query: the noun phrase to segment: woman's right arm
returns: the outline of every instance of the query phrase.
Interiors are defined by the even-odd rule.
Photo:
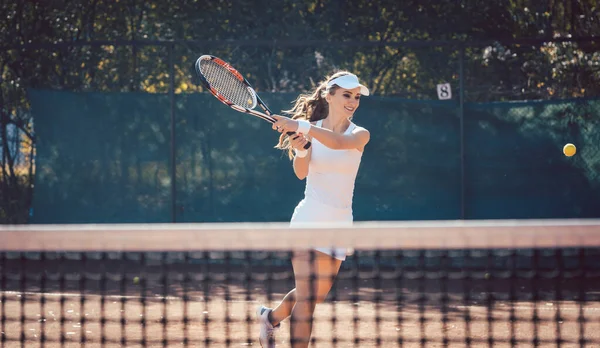
[[[307,150],[303,149],[304,145],[309,141],[304,135],[300,135],[294,139],[290,139],[290,144],[294,149],[296,153],[303,151],[307,151],[306,156],[300,158],[298,155],[294,155],[293,162],[293,166],[294,172],[299,179],[303,180],[307,177],[308,173],[309,163],[312,151],[312,146]]]

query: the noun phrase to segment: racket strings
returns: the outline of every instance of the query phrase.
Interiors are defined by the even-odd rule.
[[[231,102],[239,106],[250,109],[253,109],[257,103],[255,94],[248,86],[232,74],[229,70],[217,63],[211,60],[202,60],[200,63],[200,71],[209,83],[218,93]]]

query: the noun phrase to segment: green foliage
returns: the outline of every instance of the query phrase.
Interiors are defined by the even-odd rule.
[[[25,222],[32,186],[36,138],[29,110],[28,87],[80,91],[141,91],[151,93],[167,93],[170,88],[169,40],[174,40],[172,57],[176,94],[199,91],[191,67],[199,54],[212,53],[232,61],[260,91],[299,93],[310,88],[327,74],[337,69],[351,69],[367,82],[376,95],[420,99],[436,99],[435,84],[451,81],[455,91],[459,81],[459,46],[439,44],[441,39],[456,42],[493,41],[497,44],[470,45],[465,52],[465,95],[467,101],[490,101],[574,98],[600,95],[600,55],[597,41],[573,42],[549,42],[554,38],[573,38],[600,34],[599,8],[595,0],[556,1],[547,0],[475,1],[359,1],[287,0],[276,1],[258,0],[220,1],[184,0],[174,3],[152,0],[3,1],[0,5],[0,41],[4,47],[0,52],[0,113],[2,222]],[[532,37],[546,38],[550,41],[542,45],[515,45],[511,40]],[[10,151],[10,136],[18,135],[21,151]],[[402,41],[418,42],[422,45],[395,45]],[[134,45],[116,43],[125,40],[136,41]],[[315,44],[297,45],[301,40]],[[96,42],[84,45],[79,42]]]

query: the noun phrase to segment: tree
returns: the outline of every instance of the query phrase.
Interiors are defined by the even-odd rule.
[[[376,94],[421,99],[435,98],[435,85],[443,80],[457,84],[459,51],[451,42],[487,41],[486,45],[471,45],[465,49],[466,95],[468,101],[570,98],[600,95],[600,56],[597,39],[579,42],[549,42],[543,45],[511,44],[511,40],[536,37],[547,39],[600,35],[600,14],[595,0],[543,0],[426,2],[413,0],[399,2],[394,0],[345,2],[314,0],[253,1],[249,0],[227,1],[184,0],[173,4],[162,1],[120,0],[61,1],[35,1],[1,2],[0,7],[1,24],[0,38],[4,48],[0,52],[0,139],[2,146],[1,220],[9,222],[25,222],[32,192],[36,138],[27,95],[27,88],[43,88],[79,91],[138,91],[164,94],[170,89],[169,40],[176,40],[173,49],[175,93],[188,93],[200,90],[194,80],[192,65],[199,54],[209,52],[235,62],[259,91],[294,92],[307,90],[325,75],[336,69],[349,69],[359,74]],[[115,44],[116,39],[136,41],[135,45]],[[311,45],[297,45],[300,40],[315,42]],[[15,142],[22,145],[19,152],[14,150]],[[404,41],[416,43],[412,45],[397,45]],[[354,42],[369,43],[357,47]]]

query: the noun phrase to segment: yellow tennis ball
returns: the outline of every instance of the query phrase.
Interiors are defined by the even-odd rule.
[[[574,144],[568,143],[563,148],[563,152],[566,156],[570,157],[576,154],[576,148]]]
[[[138,278],[137,276],[133,278],[133,282],[134,284],[138,284],[139,282],[139,276]]]

